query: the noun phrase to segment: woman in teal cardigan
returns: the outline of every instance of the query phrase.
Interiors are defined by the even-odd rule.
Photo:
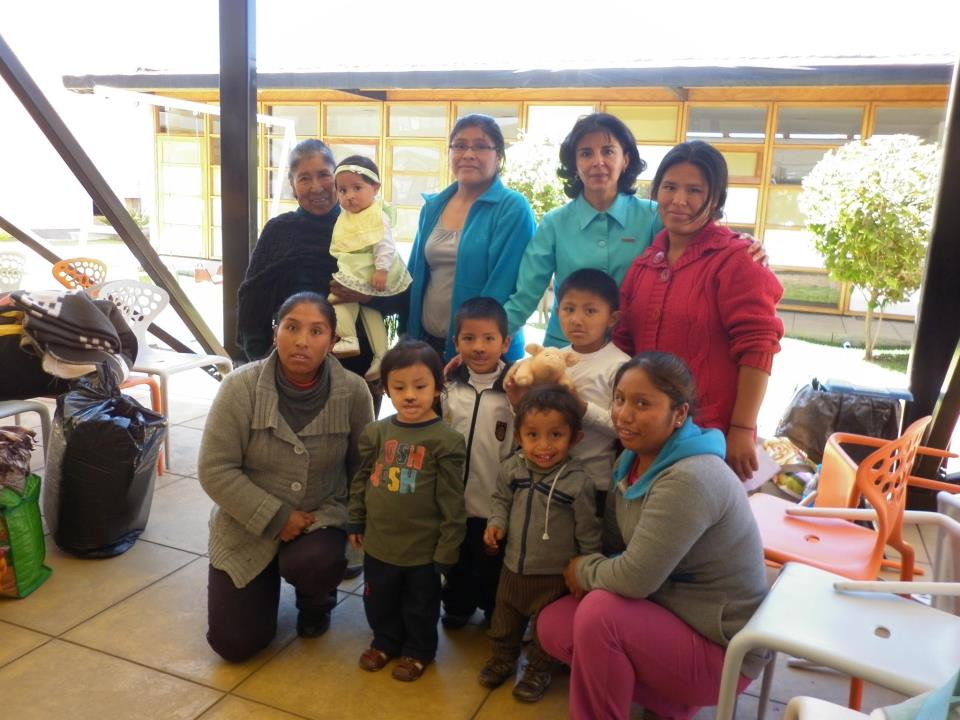
[[[519,193],[505,187],[498,178],[505,156],[503,133],[492,117],[473,113],[458,120],[450,136],[450,166],[456,181],[439,193],[426,196],[408,266],[412,279],[407,334],[430,343],[447,361],[455,355],[452,320],[463,301],[476,296],[489,296],[504,304],[514,292],[521,259],[535,229],[534,215],[526,199]],[[513,361],[523,355],[523,329],[517,328],[505,358]]]
[[[565,193],[572,201],[547,213],[542,219],[535,235],[527,247],[516,280],[516,290],[505,307],[511,332],[523,326],[540,301],[551,279],[559,286],[571,272],[583,268],[596,268],[610,275],[619,286],[632,262],[649,244],[662,227],[654,201],[636,197],[636,181],[647,165],[639,155],[633,134],[620,119],[605,113],[593,113],[579,119],[561,145],[558,175],[563,180]],[[565,346],[570,343],[563,335],[554,306],[547,328],[544,344],[548,346]]]

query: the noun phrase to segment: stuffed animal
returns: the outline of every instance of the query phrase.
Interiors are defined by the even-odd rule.
[[[554,383],[560,384],[570,390],[574,390],[574,385],[566,376],[565,372],[566,368],[579,362],[579,358],[570,351],[552,347],[546,348],[536,344],[527,344],[524,349],[532,356],[523,359],[514,364],[510,369],[505,380],[512,378],[517,387],[528,387],[535,385]]]

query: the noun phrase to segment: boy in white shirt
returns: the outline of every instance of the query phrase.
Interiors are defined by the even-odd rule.
[[[469,299],[460,306],[455,317],[455,345],[462,363],[448,375],[446,393],[441,397],[444,422],[464,435],[467,452],[464,472],[467,531],[457,563],[447,575],[442,597],[444,612],[440,620],[446,629],[462,628],[479,607],[488,619],[492,616],[504,551],[491,552],[483,543],[483,535],[490,512],[501,462],[512,454],[516,445],[514,432],[513,409],[503,388],[503,380],[508,366],[500,357],[510,347],[510,338],[507,334],[507,317],[500,303],[492,298],[480,296]]]
[[[560,326],[571,344],[569,348],[579,357],[579,362],[566,369],[566,375],[574,384],[584,410],[583,425],[584,438],[572,448],[571,455],[580,460],[596,490],[597,514],[602,516],[607,492],[611,482],[613,464],[617,450],[617,434],[612,422],[610,412],[614,379],[617,369],[630,358],[610,341],[610,334],[619,319],[619,291],[613,278],[598,269],[586,268],[571,273],[559,287],[557,309]]]

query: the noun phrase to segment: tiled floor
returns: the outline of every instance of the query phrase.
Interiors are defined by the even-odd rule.
[[[63,553],[49,540],[47,562],[55,571],[47,583],[25,600],[0,600],[0,715],[11,720],[119,720],[126,719],[280,720],[296,718],[425,718],[495,720],[506,718],[560,718],[566,715],[567,675],[559,674],[545,699],[534,706],[515,702],[507,686],[491,692],[479,686],[475,677],[489,649],[481,627],[473,624],[457,632],[442,632],[438,660],[416,684],[397,683],[387,673],[371,674],[358,669],[356,661],[369,639],[360,593],[362,580],[345,581],[330,631],[319,639],[303,640],[295,637],[293,597],[288,587],[282,597],[278,636],[272,645],[255,659],[236,666],[223,662],[206,646],[206,523],[211,504],[196,480],[196,461],[204,415],[217,385],[199,372],[193,372],[172,378],[172,471],[158,480],[148,527],[140,539],[126,554],[107,560],[79,560]],[[845,679],[826,673],[788,669],[781,657],[774,684],[770,717],[781,717],[785,702],[796,694],[811,694],[843,703],[847,692]],[[865,708],[895,702],[899,696],[877,688],[867,688]],[[755,717],[758,682],[741,699],[738,718]],[[921,563],[929,563],[929,539],[910,529]],[[697,718],[713,718],[713,710],[705,709]]]

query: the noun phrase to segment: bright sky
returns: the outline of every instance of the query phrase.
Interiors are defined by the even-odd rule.
[[[339,3],[298,0],[259,0],[258,5],[258,66],[261,70],[360,65],[367,67],[433,62],[511,67],[557,67],[572,62],[605,64],[604,60],[741,56],[917,54],[960,55],[960,3],[955,0],[813,0],[782,2],[775,0],[687,0],[682,3],[614,0],[593,4],[563,0],[484,0],[468,7],[445,0],[375,0]],[[166,0],[157,3],[132,0],[51,0],[32,2],[5,0],[0,8],[0,33],[39,80],[66,74],[132,72],[141,67],[183,72],[215,72],[218,65],[218,0]]]

